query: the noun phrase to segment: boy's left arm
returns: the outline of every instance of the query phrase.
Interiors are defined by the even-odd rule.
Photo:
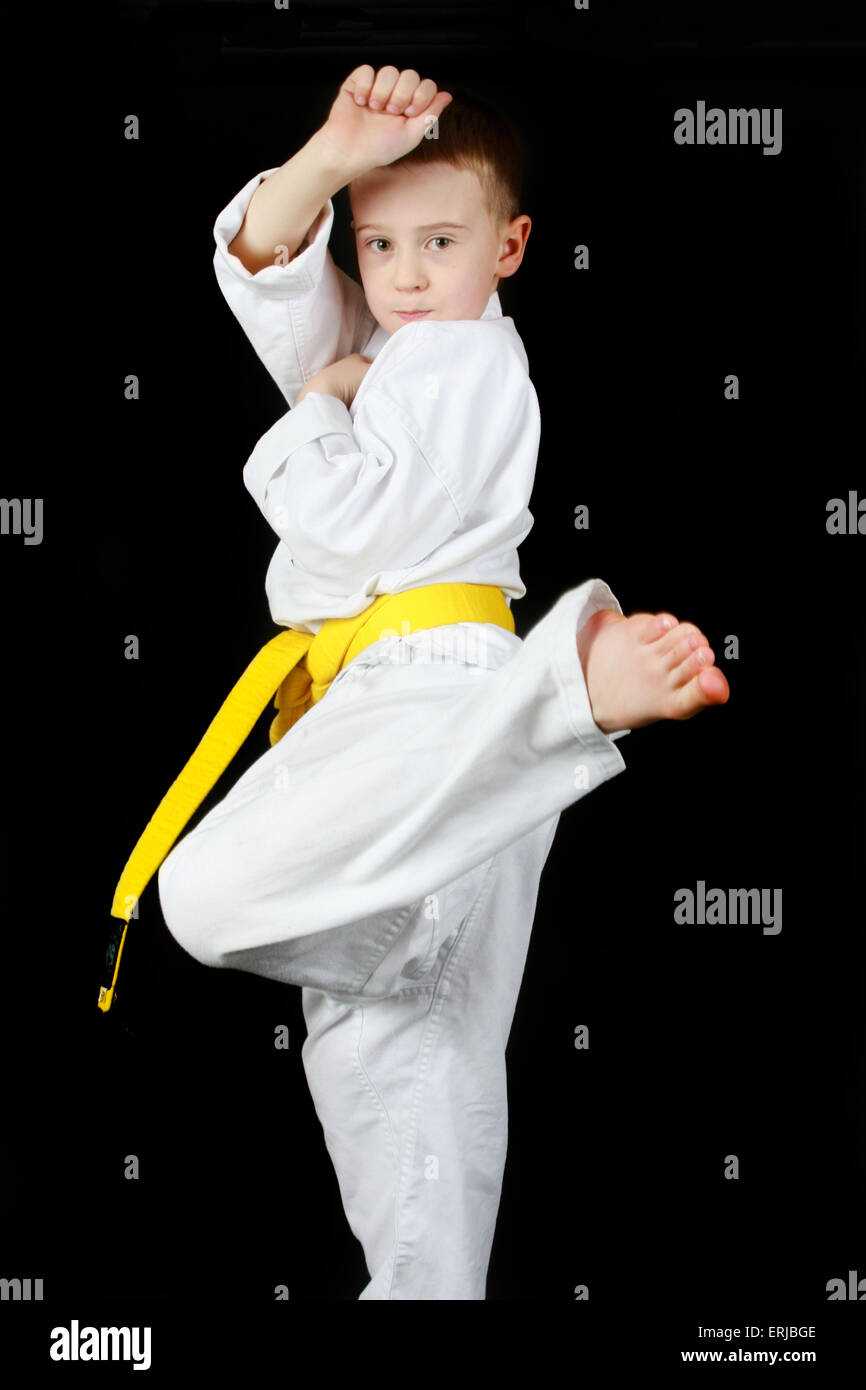
[[[342,401],[346,407],[350,408],[373,359],[356,352],[339,359],[316,373],[307,381],[299,392],[294,402],[296,408],[307,395],[316,392],[331,395]]]
[[[329,586],[350,594],[379,571],[411,568],[450,537],[465,521],[484,490],[498,486],[496,502],[520,514],[529,502],[541,430],[537,400],[519,351],[501,328],[487,321],[427,322],[406,325],[366,371],[360,393],[351,410],[336,396],[312,390],[258,442],[244,469],[245,485],[297,564]]]

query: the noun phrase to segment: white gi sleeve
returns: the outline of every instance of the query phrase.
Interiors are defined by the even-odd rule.
[[[228,248],[241,226],[253,194],[261,182],[277,171],[278,166],[255,175],[219,214],[213,228],[215,242],[214,267],[219,288],[255,351],[279,387],[288,404],[292,405],[303,384],[315,373],[340,358],[362,350],[376,326],[360,286],[336,266],[328,247],[334,216],[333,200],[327,201],[292,260],[285,264],[274,263],[252,274]]]
[[[244,484],[295,561],[330,592],[352,593],[378,571],[414,567],[464,523],[494,470],[506,463],[516,440],[537,427],[537,399],[519,355],[497,321],[413,322],[399,329],[370,367],[350,412],[338,398],[312,391],[263,436],[244,467]]]

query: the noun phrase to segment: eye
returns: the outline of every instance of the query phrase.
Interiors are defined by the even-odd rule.
[[[373,248],[380,244],[389,245],[388,239],[384,238],[374,238],[364,244],[369,248]],[[452,244],[454,239],[444,235],[440,235],[431,238],[430,242],[444,242],[448,244]]]

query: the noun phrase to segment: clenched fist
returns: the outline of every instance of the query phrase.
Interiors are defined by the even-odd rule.
[[[329,149],[335,163],[350,165],[357,176],[374,168],[390,164],[416,147],[424,137],[429,126],[453,98],[449,92],[440,92],[432,79],[421,79],[414,69],[399,71],[394,66],[384,66],[376,72],[370,64],[358,67],[346,78],[331,109],[327,120],[317,133],[318,142]]]

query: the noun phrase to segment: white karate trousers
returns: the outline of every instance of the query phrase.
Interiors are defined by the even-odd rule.
[[[370,1278],[359,1299],[483,1300],[502,1183],[507,1143],[506,1048],[524,968],[540,880],[562,810],[626,766],[616,746],[593,721],[576,645],[577,631],[598,608],[622,609],[606,583],[590,580],[564,594],[524,640],[492,624],[462,624],[382,639],[342,669],[322,699],[244,774],[224,799],[175,845],[158,872],[159,891],[166,927],[186,952],[205,965],[246,971],[300,986],[307,1034],[301,1055],[350,1227],[363,1248]]]

